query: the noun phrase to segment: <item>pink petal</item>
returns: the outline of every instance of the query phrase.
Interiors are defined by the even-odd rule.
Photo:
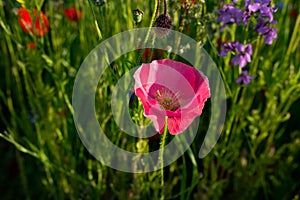
[[[135,72],[134,77],[136,82],[135,84],[135,88],[143,88],[148,95],[153,98],[153,91],[155,92],[157,91],[151,87],[155,87],[159,88],[163,86],[167,88],[174,93],[180,92],[180,96],[187,101],[193,98],[195,94],[194,88],[196,83],[198,82],[197,77],[196,69],[184,64],[178,64],[179,62],[172,61],[164,59],[166,60],[160,60],[154,61],[150,64],[144,64]]]
[[[153,106],[150,110],[150,111],[147,115],[144,113],[146,117],[150,118],[153,123],[154,126],[157,132],[158,131],[161,135],[164,131],[165,123],[165,116],[158,112],[155,112],[153,108]]]
[[[144,94],[142,89],[138,88],[136,91],[136,95],[141,99],[144,109],[144,116],[151,119],[155,128],[158,132],[163,133],[164,128],[165,124],[165,121],[166,111],[162,110],[161,109],[155,100],[149,100],[147,99],[145,94]]]
[[[176,135],[181,133],[187,129],[189,125],[194,121],[192,120],[196,117],[187,117],[189,118],[181,117],[176,117],[174,118],[168,118],[168,129],[170,134],[172,135]]]

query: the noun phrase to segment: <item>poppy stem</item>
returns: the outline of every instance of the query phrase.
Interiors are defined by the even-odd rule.
[[[156,12],[155,10],[156,14],[156,19],[158,17],[159,13],[160,4],[160,0],[158,0],[157,3]]]
[[[168,130],[168,118],[166,115],[165,120],[165,124],[164,131],[161,142],[160,148],[160,152],[159,156],[160,160],[160,166],[161,182],[161,195],[160,199],[163,200],[164,200],[165,196],[164,198],[164,169],[163,171],[164,165],[163,151],[164,149],[165,143]]]
[[[164,15],[168,14],[167,13],[167,0],[164,0]]]

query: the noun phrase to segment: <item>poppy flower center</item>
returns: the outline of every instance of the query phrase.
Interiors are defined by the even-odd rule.
[[[159,90],[156,90],[155,95],[155,100],[158,102],[162,109],[166,110],[175,111],[180,107],[179,98],[179,93],[175,93],[175,94],[169,90],[165,88],[163,88]]]

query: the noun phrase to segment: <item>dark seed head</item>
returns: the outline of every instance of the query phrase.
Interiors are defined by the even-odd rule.
[[[169,31],[172,27],[172,21],[169,15],[167,14],[162,14],[160,15],[159,15],[157,19],[156,19],[154,23],[154,27],[156,27],[159,29],[156,29],[156,33],[159,37],[163,37],[167,35],[169,32]]]

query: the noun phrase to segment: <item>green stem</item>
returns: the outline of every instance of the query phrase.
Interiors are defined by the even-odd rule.
[[[153,26],[154,20],[155,22],[156,15],[159,11],[158,7],[160,2],[160,0],[156,0],[155,3],[154,7],[155,9],[152,15],[151,20],[148,31],[147,30],[147,34],[143,44],[145,45],[148,41],[150,36],[151,29]],[[139,56],[137,64],[139,64],[141,62],[142,54],[143,56],[143,51],[141,51],[140,56]]]
[[[168,118],[166,115],[165,120],[165,126],[164,131],[161,142],[160,149],[159,157],[160,163],[160,167],[161,183],[161,195],[160,199],[163,200],[165,198],[164,195],[164,169],[163,171],[164,165],[163,151],[164,149],[165,143],[168,130]]]
[[[157,11],[158,10],[157,7],[159,3],[159,0],[156,0],[155,2],[155,6],[154,7],[156,8],[153,14],[152,15],[151,21],[149,27],[150,27],[147,33],[144,43],[145,44],[146,44],[149,38],[151,29],[150,28],[153,27],[153,23],[154,23]]]
[[[256,43],[257,43],[255,46],[255,50],[253,56],[253,58],[257,58],[259,53],[260,48],[262,44],[262,40],[263,41],[259,35],[258,41],[257,39]],[[259,61],[259,59],[255,59],[255,63],[254,61],[251,69],[253,69],[249,71],[252,71],[253,74],[256,74],[257,72],[258,65]]]
[[[92,11],[92,12],[94,19],[95,27],[96,27],[99,39],[100,41],[102,38],[102,36],[101,31],[99,27],[97,19],[92,5],[91,0],[89,0],[89,5]]]
[[[160,0],[157,0],[156,11],[155,10],[156,14],[155,12],[156,18],[157,18],[159,14],[160,2]]]
[[[182,16],[182,18],[179,22],[179,26],[178,31],[181,33],[183,33],[184,28],[185,24],[185,18],[186,20],[187,11],[185,7],[183,10],[183,14],[182,12],[182,8],[180,12],[180,13]],[[172,59],[175,59],[179,51],[180,41],[181,43],[181,36],[179,36],[176,43],[175,48],[175,54],[174,54]]]
[[[30,194],[28,188],[28,183],[26,173],[24,162],[24,158],[22,157],[21,156],[19,151],[16,151],[16,156],[19,168],[20,168],[20,177],[22,185],[24,192],[26,195],[26,199],[28,200],[32,199],[30,197]]]
[[[167,13],[167,0],[164,0],[164,15],[168,14]]]
[[[103,7],[98,7],[99,9],[100,15],[101,13],[101,18],[102,30],[107,30],[104,16],[105,16],[104,12]]]
[[[287,62],[290,57],[290,55],[297,45],[294,44],[297,44],[296,41],[298,37],[297,36],[299,32],[300,22],[300,14],[297,18],[297,20],[294,26],[293,32],[291,38],[286,54],[284,63],[288,63]]]

